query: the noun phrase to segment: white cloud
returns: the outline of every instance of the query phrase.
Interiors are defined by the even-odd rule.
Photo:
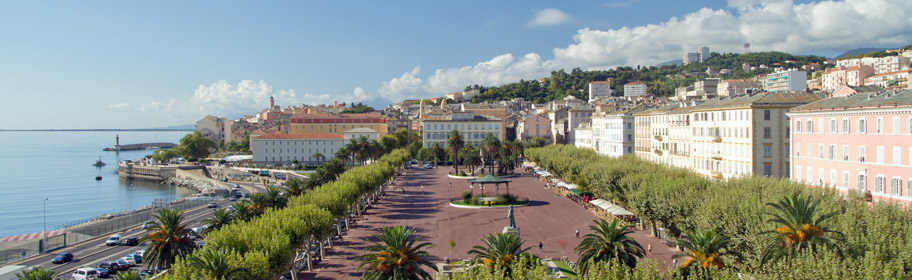
[[[548,8],[541,11],[537,12],[535,18],[530,21],[526,26],[542,26],[557,25],[566,22],[571,18],[568,15],[557,9],[552,8]]]
[[[792,53],[805,53],[823,50],[845,50],[858,47],[875,46],[895,46],[907,44],[912,40],[912,0],[884,0],[824,1],[798,5],[788,0],[767,1],[753,0],[733,0],[728,2],[728,9],[714,9],[706,8],[656,24],[604,30],[585,28],[578,30],[573,37],[575,43],[562,48],[553,48],[553,60],[542,60],[538,54],[530,53],[518,59],[508,53],[475,65],[458,68],[438,69],[429,76],[421,78],[419,67],[383,84],[379,90],[382,98],[395,102],[410,97],[441,96],[449,92],[459,91],[471,84],[490,86],[547,76],[553,70],[579,67],[583,69],[604,69],[619,66],[652,65],[681,58],[685,52],[694,52],[701,46],[708,46],[713,52],[741,52],[743,43],[751,43],[751,51],[780,51]]]
[[[108,106],[109,108],[118,109],[128,108],[131,105],[127,103],[120,103],[118,104],[112,104]]]
[[[604,6],[612,8],[624,8],[629,7],[633,4],[639,2],[639,0],[618,0],[610,2],[604,4]]]
[[[274,97],[276,105],[285,106],[294,106],[302,104],[331,104],[335,101],[344,102],[363,102],[371,99],[361,87],[355,88],[352,93],[336,94],[314,94],[306,93],[302,95],[298,94],[293,90],[275,90],[263,80],[258,81],[244,80],[234,85],[222,80],[209,85],[199,85],[192,95],[185,100],[172,99],[164,103],[155,101],[140,105],[140,110],[144,112],[161,112],[177,120],[190,121],[197,120],[208,114],[225,117],[236,117],[240,115],[256,113],[269,106],[269,97]]]

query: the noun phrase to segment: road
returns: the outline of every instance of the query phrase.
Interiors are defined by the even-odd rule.
[[[138,246],[106,246],[105,241],[110,235],[119,234],[124,238],[131,237],[141,237],[145,231],[138,225],[125,230],[100,237],[60,249],[25,262],[25,266],[32,267],[38,266],[52,269],[65,277],[69,276],[75,269],[86,267],[95,267],[101,262],[119,259],[125,255],[145,248],[146,243]],[[200,226],[202,221],[212,215],[213,209],[202,206],[188,210],[184,214],[184,219],[187,226],[191,228]],[[56,254],[67,252],[74,254],[73,261],[62,264],[52,264],[51,261]],[[217,202],[220,209],[235,203],[227,200]],[[134,265],[134,269],[144,269]]]

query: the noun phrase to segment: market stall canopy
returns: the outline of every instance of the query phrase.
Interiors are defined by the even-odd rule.
[[[573,190],[578,188],[578,185],[570,183],[560,182],[559,183],[558,181],[557,186],[563,187],[569,190]]]
[[[252,155],[230,155],[223,158],[226,162],[235,162],[248,161],[252,161],[253,157]]]
[[[533,162],[526,161],[521,164],[525,167],[537,167],[537,164]]]
[[[604,210],[612,215],[617,216],[633,216],[633,214],[627,210],[619,206],[613,204],[603,199],[596,199],[588,202]]]

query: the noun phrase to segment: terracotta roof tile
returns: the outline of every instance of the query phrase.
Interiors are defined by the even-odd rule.
[[[256,139],[344,139],[344,135],[329,133],[298,133],[294,134],[288,133],[279,133],[275,134],[269,134],[253,138]]]

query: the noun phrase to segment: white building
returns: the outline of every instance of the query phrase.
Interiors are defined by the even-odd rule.
[[[898,56],[876,57],[868,57],[836,60],[836,67],[849,67],[863,65],[867,65],[872,67],[874,71],[874,74],[880,74],[894,72],[909,68],[910,59],[909,58],[897,55]]]
[[[314,164],[318,163],[318,159],[313,156],[318,152],[325,157],[322,161],[331,159],[336,152],[345,145],[344,136],[339,134],[325,133],[316,133],[294,134],[281,133],[279,134],[270,134],[251,138],[250,147],[253,154],[253,162],[260,164],[289,164],[294,160],[304,164]]]
[[[793,69],[788,70],[778,71],[767,75],[767,79],[763,84],[765,90],[772,93],[786,91],[805,91],[807,87],[807,76],[806,71],[800,71]]]
[[[454,130],[458,130],[464,141],[466,146],[477,146],[481,145],[482,140],[486,138],[488,134],[493,134],[501,141],[503,141],[504,129],[502,120],[496,118],[478,115],[473,112],[453,112],[451,113],[431,114],[425,119],[421,123],[422,140],[425,147],[429,148],[436,143],[439,143],[442,147],[446,147],[450,134]]]
[[[573,142],[569,142],[579,148],[591,149],[595,149],[594,142],[593,133],[593,129],[589,123],[585,123],[574,129],[572,133],[574,134]]]
[[[596,99],[601,97],[605,97],[612,96],[613,92],[611,88],[611,81],[596,81],[589,84],[589,98],[588,102],[591,103]]]
[[[701,60],[700,58],[701,54],[699,53],[687,53],[683,56],[682,61],[684,65],[696,62],[700,62]]]
[[[592,115],[595,111],[593,107],[589,105],[581,105],[568,110],[568,120],[567,143],[570,144],[575,144],[575,130],[582,124],[587,123],[591,120]]]
[[[636,81],[638,82],[629,82],[624,85],[624,96],[626,97],[645,96],[647,93],[647,87],[645,83]]]
[[[699,62],[703,62],[709,59],[710,57],[710,51],[709,47],[705,46],[698,48],[698,51],[700,54]]]
[[[594,149],[600,154],[612,157],[620,157],[627,154],[633,154],[635,141],[634,114],[645,110],[645,106],[639,106],[632,109],[626,110],[622,110],[594,115],[591,120],[593,139],[592,144]]]

